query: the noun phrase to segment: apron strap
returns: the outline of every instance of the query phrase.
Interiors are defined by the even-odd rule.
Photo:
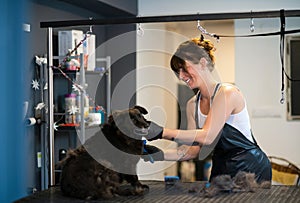
[[[199,124],[199,114],[198,116],[199,112],[198,110],[199,108],[199,104],[201,96],[201,92],[199,91],[198,91],[197,96],[195,107],[195,117],[196,129],[200,129]],[[213,94],[211,98],[210,104],[212,104],[214,98],[216,93],[219,88],[221,84],[222,83],[218,83],[215,88]]]

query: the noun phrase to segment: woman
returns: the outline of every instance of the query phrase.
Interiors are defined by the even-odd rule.
[[[271,166],[268,158],[257,144],[252,134],[245,98],[240,90],[235,85],[218,83],[212,76],[211,72],[214,68],[214,46],[210,41],[206,40],[202,37],[184,42],[180,45],[171,59],[171,69],[192,89],[196,88],[199,90],[196,96],[187,103],[188,130],[180,130],[163,128],[152,122],[150,126],[147,140],[163,139],[174,140],[186,144],[175,150],[165,150],[163,153],[161,150],[151,146],[145,146],[145,150],[154,157],[155,160],[187,160],[192,159],[198,156],[203,160],[213,149],[211,179],[218,175],[224,174],[228,174],[233,177],[239,171],[255,173],[258,182],[266,181],[270,181],[272,176],[271,171]]]

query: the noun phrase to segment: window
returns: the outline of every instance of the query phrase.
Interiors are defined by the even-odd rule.
[[[287,89],[286,87],[287,95],[287,116],[288,120],[293,120],[300,119],[300,36],[287,36],[286,39],[286,61],[287,73],[292,80],[287,80]]]

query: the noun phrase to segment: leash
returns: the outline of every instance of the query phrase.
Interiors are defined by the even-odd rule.
[[[149,161],[152,163],[154,163],[154,159],[153,158],[148,152],[145,148],[144,146],[146,145],[146,140],[143,140],[143,151],[145,154],[146,152],[149,158]]]

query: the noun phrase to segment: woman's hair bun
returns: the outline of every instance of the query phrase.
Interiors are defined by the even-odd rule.
[[[214,52],[216,49],[214,46],[214,45],[210,40],[206,39],[205,40],[202,34],[201,37],[197,38],[193,38],[192,41],[199,46],[205,49],[211,59],[213,63],[215,62],[214,57]]]

